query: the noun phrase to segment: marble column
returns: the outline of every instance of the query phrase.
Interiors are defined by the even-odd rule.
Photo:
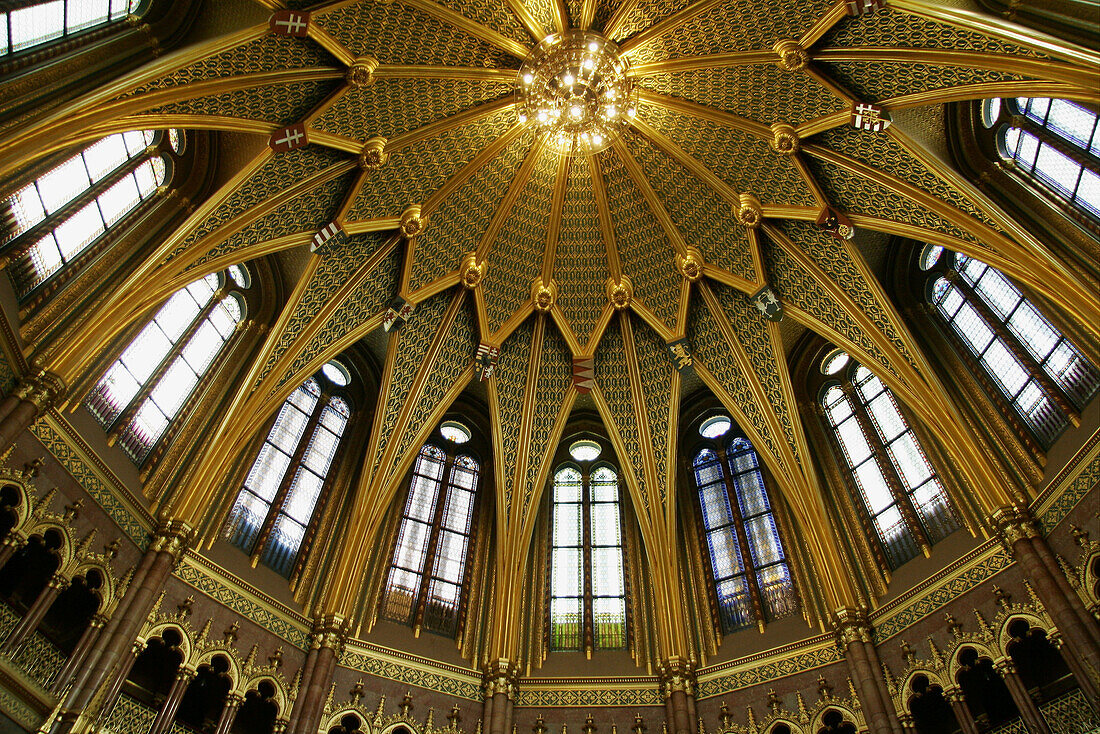
[[[864,613],[859,610],[848,608],[837,610],[835,628],[838,646],[843,652],[869,728],[873,734],[902,734],[902,728],[886,684],[884,672],[873,641],[873,629]]]
[[[60,695],[77,672],[84,664],[103,629],[107,622],[107,617],[97,612],[92,618],[77,643],[72,653],[51,687],[50,692],[56,696]]]
[[[94,645],[86,663],[78,672],[74,683],[60,708],[60,714],[51,730],[51,734],[66,734],[94,720],[99,711],[109,709],[129,669],[124,660],[175,565],[182,557],[195,533],[186,523],[172,520],[160,523],[121,601]],[[109,696],[100,698],[94,711],[91,705],[97,691],[106,684],[113,693]]]
[[[325,615],[315,619],[311,639],[311,647],[309,655],[313,657],[312,663],[307,659],[309,670],[304,672],[299,685],[299,693],[290,722],[291,729],[296,732],[313,732],[319,728],[328,692],[333,682],[339,657],[347,638],[349,627],[347,620],[338,615]]]
[[[508,659],[500,658],[490,663],[483,672],[483,720],[486,734],[509,734],[512,726],[515,696],[517,688],[518,670]]]
[[[237,694],[230,694],[227,698],[219,719],[215,732],[215,734],[227,734],[232,726],[243,702],[243,697]]]
[[[694,709],[696,685],[694,664],[684,658],[672,657],[658,664],[658,672],[661,694],[665,701],[667,722],[670,734],[694,734],[695,728],[691,713]]]
[[[955,686],[944,690],[944,695],[952,709],[962,734],[979,734],[979,729],[977,723],[972,714],[961,690]]]
[[[69,584],[69,580],[58,574],[54,574],[24,615],[11,631],[1,647],[0,651],[9,653],[16,649],[20,644],[36,630],[45,615],[58,596]]]
[[[189,685],[196,675],[196,671],[185,667],[178,671],[166,698],[148,734],[166,734],[171,727],[183,697]]]
[[[1033,734],[1052,734],[1049,726],[1028,691],[1011,659],[1003,658],[994,664],[994,668],[1004,681],[1013,699],[1028,730]]]
[[[0,400],[0,451],[5,450],[12,445],[19,434],[33,423],[35,419],[49,410],[68,391],[64,381],[58,376],[52,373],[42,371],[36,374],[23,377],[6,397]]]

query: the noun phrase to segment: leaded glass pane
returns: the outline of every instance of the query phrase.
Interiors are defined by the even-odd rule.
[[[620,649],[626,647],[626,615],[625,600],[621,598],[593,598],[593,618],[594,646],[598,649]]]

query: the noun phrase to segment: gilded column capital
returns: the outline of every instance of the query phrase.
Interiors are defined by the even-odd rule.
[[[855,642],[873,643],[874,630],[864,610],[848,607],[835,610],[834,615],[834,631],[838,645],[842,650]]]
[[[43,370],[35,374],[26,376],[21,379],[13,390],[13,395],[21,400],[32,403],[35,407],[38,415],[42,415],[52,407],[58,399],[64,396],[68,389],[64,380],[54,373]]]
[[[990,523],[996,529],[998,538],[1009,551],[1018,540],[1039,537],[1039,532],[1034,520],[1026,509],[1016,506],[1009,506],[996,509],[990,516]]]
[[[483,671],[482,686],[485,699],[490,698],[496,694],[503,693],[510,700],[514,700],[517,690],[518,684],[519,668],[517,664],[505,658],[498,658],[487,665]]]
[[[152,541],[149,546],[149,550],[159,552],[165,552],[171,555],[177,561],[181,558],[193,539],[195,534],[194,530],[188,523],[178,520],[169,519],[161,522],[153,533]]]
[[[315,649],[328,648],[340,653],[348,636],[350,625],[349,620],[338,614],[325,614],[314,619],[311,635],[311,646]]]
[[[679,690],[689,696],[695,696],[696,687],[695,664],[691,661],[677,656],[661,661],[658,665],[658,674],[661,693],[663,698],[667,698]]]

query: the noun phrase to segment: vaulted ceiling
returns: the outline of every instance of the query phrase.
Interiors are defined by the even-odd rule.
[[[475,374],[478,343],[500,348],[499,362],[486,386],[492,416],[498,536],[507,573],[520,573],[550,457],[578,393],[572,374],[574,359],[594,359],[591,397],[619,454],[651,558],[665,555],[677,543],[673,481],[682,374],[667,344],[685,339],[693,370],[748,433],[804,528],[827,527],[783,346],[791,325],[819,333],[873,369],[949,448],[977,486],[989,475],[919,347],[872,273],[860,245],[899,235],[946,246],[987,261],[1062,304],[1085,323],[1100,324],[1096,295],[901,123],[914,108],[937,110],[944,102],[1023,94],[1096,99],[1096,69],[1053,45],[1027,40],[961,11],[910,0],[890,4],[816,0],[701,0],[689,4],[652,0],[345,0],[309,6],[307,36],[284,35],[267,22],[184,48],[57,112],[17,140],[39,154],[124,129],[178,127],[252,134],[271,143],[230,178],[103,303],[83,343],[55,356],[61,374],[78,374],[93,346],[189,281],[228,265],[284,251],[306,251],[319,231],[334,222],[344,231],[314,252],[221,430],[255,431],[293,388],[328,359],[382,325],[385,309],[399,297],[416,308],[388,337],[383,378],[352,530],[368,540],[423,438]],[[543,36],[570,28],[591,28],[620,44],[639,90],[638,115],[614,145],[593,156],[562,156],[517,115],[513,85],[520,65]],[[836,607],[849,599],[838,562],[823,560],[820,570],[824,601]],[[856,128],[852,113],[859,104],[874,104],[899,121],[879,131]],[[816,222],[828,207],[855,226],[854,240],[836,236]],[[767,320],[752,299],[766,287],[782,302],[782,321]],[[829,559],[829,540],[811,531],[808,542]],[[675,575],[655,580],[661,594],[675,595]],[[996,506],[1000,495],[986,488],[983,504]],[[287,149],[296,132],[309,143]]]

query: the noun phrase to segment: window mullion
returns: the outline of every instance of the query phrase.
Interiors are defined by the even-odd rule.
[[[432,522],[425,554],[425,560],[417,594],[413,602],[413,625],[414,635],[419,636],[424,618],[429,587],[433,576],[433,570],[447,504],[454,489],[451,479],[455,463],[455,457],[447,453],[441,475],[440,490],[437,496],[437,503],[434,509]]]
[[[1025,115],[1021,114],[1012,116],[1009,121],[1011,125],[1022,129],[1035,136],[1043,143],[1051,146],[1070,158],[1082,167],[1100,171],[1100,158],[1073,143],[1050,131],[1047,127],[1040,125]]]
[[[581,498],[582,528],[583,588],[583,630],[582,634],[584,647],[587,657],[591,657],[594,647],[594,624],[592,578],[591,489],[591,470],[586,470],[582,475],[582,494]]]
[[[846,383],[842,388],[846,393],[853,408],[853,416],[871,446],[882,475],[892,496],[911,533],[924,554],[928,556],[931,552],[931,544],[912,504],[903,482],[884,442],[866,412],[866,406],[851,383]]]
[[[186,330],[172,346],[157,367],[114,421],[108,428],[108,444],[113,445],[120,435],[125,426],[129,424],[146,398],[150,395],[160,380],[213,310],[225,296],[224,289],[218,289],[213,294],[210,300],[193,320]]]
[[[753,613],[760,631],[764,631],[765,625],[763,601],[756,576],[755,565],[745,526],[745,519],[741,511],[738,491],[732,475],[732,468],[725,448],[719,446],[717,453],[722,469],[722,477],[732,518],[731,524],[741,550],[741,558],[742,572],[745,578],[753,608]]]
[[[42,220],[17,236],[6,245],[7,253],[10,259],[14,260],[23,256],[46,234],[50,232],[86,205],[94,201],[111,187],[134,172],[140,165],[160,155],[157,153],[153,155],[137,156],[127,160],[95,184],[91,184],[83,191],[56,211],[49,214]],[[100,210],[100,216],[104,224],[105,231],[110,229]],[[37,180],[35,183],[37,192]]]
[[[952,269],[945,276],[960,292],[969,304],[970,303],[1007,348],[1025,368],[1029,376],[1036,381],[1063,414],[1075,424],[1079,424],[1080,416],[1069,397],[1023,344],[1014,332],[1007,327],[1006,321],[998,316],[981,295],[970,284],[966,279],[959,276],[958,272]],[[1020,304],[1025,300],[1021,298]]]
[[[279,514],[282,510],[291,486],[302,464],[306,452],[316,430],[328,397],[323,391],[309,417],[288,464],[287,470],[282,478],[269,506],[267,515],[258,533],[251,552],[251,562],[254,567],[258,564],[261,553],[269,538]]]

